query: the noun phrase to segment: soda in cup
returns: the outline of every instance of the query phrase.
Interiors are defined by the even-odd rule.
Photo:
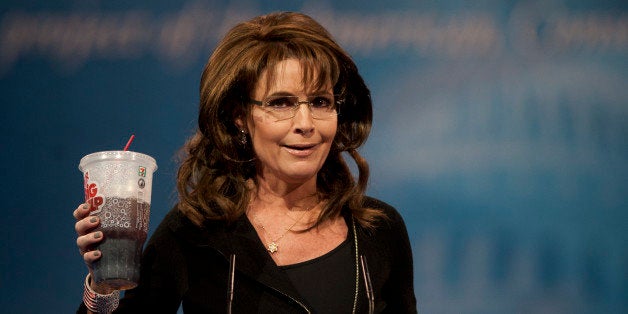
[[[153,175],[157,168],[155,159],[145,154],[129,151],[105,151],[90,154],[82,158],[78,167],[83,173],[85,197],[85,202],[90,205],[91,215],[97,215],[101,221],[97,230],[103,231],[104,237],[97,249],[102,252],[101,258],[92,265],[92,280],[98,285],[104,285],[116,290],[126,290],[135,287],[139,281],[140,261],[143,245],[146,239],[148,229]]]

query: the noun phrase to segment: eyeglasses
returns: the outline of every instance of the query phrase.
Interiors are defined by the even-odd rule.
[[[307,101],[300,101],[298,96],[285,96],[272,96],[263,101],[251,100],[251,103],[259,106],[279,121],[293,118],[302,104],[308,105],[312,118],[322,120],[330,119],[338,115],[337,108],[342,102],[342,97],[339,95],[321,95],[309,96]]]

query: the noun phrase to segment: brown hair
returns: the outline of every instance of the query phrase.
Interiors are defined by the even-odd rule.
[[[331,81],[335,94],[342,95],[343,101],[339,104],[338,129],[329,154],[317,177],[317,185],[319,196],[327,201],[316,224],[338,215],[343,207],[347,207],[360,224],[369,227],[383,214],[379,211],[363,207],[363,199],[369,175],[368,164],[356,150],[367,140],[372,121],[372,105],[369,91],[350,56],[338,45],[321,25],[308,16],[300,13],[281,12],[258,17],[237,25],[229,31],[210,57],[203,71],[200,86],[200,108],[197,131],[184,146],[184,157],[178,173],[177,187],[180,195],[179,209],[194,222],[200,225],[205,220],[219,220],[234,221],[246,211],[250,198],[250,192],[245,182],[250,179],[255,180],[256,171],[254,154],[252,148],[241,144],[241,134],[235,123],[236,118],[244,119],[250,114],[249,98],[264,70],[271,69],[282,60],[293,58],[301,62],[306,83],[321,85]],[[358,171],[357,183],[343,157],[344,151],[355,160]]]

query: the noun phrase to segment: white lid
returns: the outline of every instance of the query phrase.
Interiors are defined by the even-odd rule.
[[[137,161],[149,163],[146,165],[152,167],[151,171],[154,172],[157,170],[157,166],[156,162],[154,158],[148,155],[136,152],[130,151],[102,151],[89,154],[83,157],[80,161],[79,166],[79,170],[84,171],[86,166],[94,162],[111,160],[130,161]]]

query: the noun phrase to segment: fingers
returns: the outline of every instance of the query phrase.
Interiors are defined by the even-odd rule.
[[[90,251],[84,254],[83,253],[83,258],[88,267],[91,267],[91,264],[98,260],[101,256],[101,252],[98,250],[93,250],[95,251]]]
[[[79,236],[84,235],[92,230],[98,226],[100,222],[98,216],[87,216],[75,222],[75,229],[77,233]]]
[[[103,235],[102,231],[93,232],[78,236],[76,242],[80,252],[83,254],[90,251],[100,243],[103,239]]]
[[[84,203],[80,205],[74,210],[73,215],[75,219],[80,220],[84,218],[89,215],[90,211],[90,205],[86,203]]]
[[[101,258],[101,252],[98,250],[92,250],[98,243],[102,241],[103,237],[102,231],[98,231],[90,233],[77,237],[77,245],[79,248],[80,253],[83,257],[84,261],[90,270],[92,264],[96,261]]]
[[[99,217],[95,216],[90,216],[90,208],[89,204],[81,204],[74,210],[73,215],[77,221],[75,224],[75,229],[78,235],[76,242],[80,253],[88,266],[100,258],[101,252],[97,250],[92,250],[103,240],[103,235],[102,231],[92,231],[100,224]]]
[[[97,231],[95,232],[89,233],[84,235],[78,236],[76,242],[78,247],[81,252],[86,252],[90,250],[90,248],[95,247],[98,243],[102,241],[103,235],[102,231]]]

